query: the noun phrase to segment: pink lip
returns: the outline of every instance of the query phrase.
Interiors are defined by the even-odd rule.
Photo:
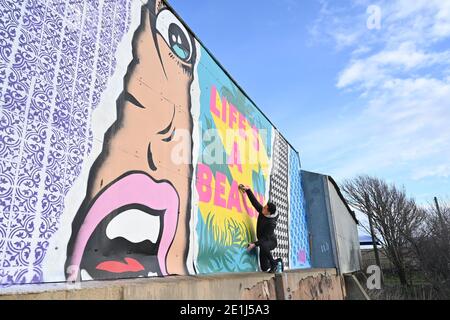
[[[104,270],[110,272],[116,273],[131,272],[136,272],[141,271],[146,269],[136,260],[132,258],[126,257],[124,258],[125,262],[117,261],[105,261],[101,263],[96,266],[96,269],[100,270]]]
[[[156,182],[146,174],[142,173],[132,173],[122,178],[111,185],[99,196],[91,207],[78,233],[74,248],[71,264],[72,269],[76,274],[71,274],[70,278],[76,278],[84,251],[90,237],[99,223],[109,214],[115,210],[126,205],[133,204],[140,204],[156,210],[164,210],[164,225],[157,255],[159,266],[162,274],[167,276],[166,257],[175,235],[178,219],[178,215],[179,199],[176,191],[172,185],[167,182]]]

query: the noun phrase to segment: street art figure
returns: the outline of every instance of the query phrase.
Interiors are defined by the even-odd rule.
[[[188,226],[190,207],[190,177],[192,173],[192,162],[190,157],[191,143],[190,137],[185,142],[189,155],[184,163],[173,163],[173,148],[181,143],[177,132],[192,132],[192,119],[190,111],[190,86],[193,79],[193,64],[195,60],[194,40],[170,10],[160,1],[150,1],[142,9],[141,24],[133,39],[133,59],[124,80],[124,89],[117,101],[117,121],[106,131],[102,152],[91,168],[86,197],[73,222],[71,239],[68,245],[66,269],[68,279],[75,279],[81,270],[94,279],[176,274],[186,274],[186,256],[189,234]]]

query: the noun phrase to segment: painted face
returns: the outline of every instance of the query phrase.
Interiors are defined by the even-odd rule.
[[[186,266],[190,204],[190,179],[192,174],[191,155],[191,144],[192,120],[190,110],[190,86],[193,79],[193,64],[195,60],[195,47],[194,40],[181,23],[160,1],[151,1],[142,11],[141,24],[133,39],[133,58],[124,81],[124,90],[117,103],[117,121],[106,131],[102,152],[91,168],[86,197],[75,218],[72,227],[72,236],[68,246],[68,257],[66,265],[67,278],[73,280],[80,272],[82,278],[107,279],[112,278],[175,274],[187,274]],[[174,159],[175,149],[181,145],[184,153],[182,162],[179,158]]]

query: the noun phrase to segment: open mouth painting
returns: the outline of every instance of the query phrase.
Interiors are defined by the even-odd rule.
[[[121,277],[130,277],[160,275],[167,275],[166,262],[167,253],[175,235],[178,217],[178,209],[179,201],[175,190],[169,182],[156,182],[147,174],[140,172],[133,172],[121,177],[96,197],[89,210],[84,223],[79,231],[72,258],[72,264],[80,267],[81,275],[87,278],[106,279],[111,278],[111,273]],[[128,197],[122,197],[125,192]]]
[[[196,57],[194,39],[172,12],[160,1],[152,0],[142,7],[140,26],[133,36],[133,60],[128,67],[124,82],[124,88],[117,101],[117,118],[104,135],[102,151],[90,169],[86,196],[72,223],[72,233],[68,244],[65,268],[67,280],[103,279],[187,274],[186,262],[188,249],[192,166],[192,137],[183,141],[183,149],[189,151],[184,161],[173,161],[172,155],[174,148],[180,145],[181,133],[192,133],[192,125],[190,89],[193,78],[193,68]]]

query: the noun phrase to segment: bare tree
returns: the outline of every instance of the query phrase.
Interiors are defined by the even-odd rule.
[[[407,196],[404,189],[397,188],[394,184],[390,184],[378,178],[363,175],[352,179],[344,181],[341,187],[349,204],[367,216],[372,222],[375,233],[376,241],[381,243],[384,252],[393,265],[402,285],[408,285],[407,276],[407,249],[410,243],[408,239],[413,238],[418,231],[425,216],[424,210],[417,206],[414,200]]]
[[[435,197],[435,204],[431,203],[427,209],[427,215],[420,232],[410,239],[411,244],[417,259],[425,277],[432,286],[439,297],[443,299],[450,299],[450,243],[449,239],[450,233],[450,203],[441,201],[440,205]]]

